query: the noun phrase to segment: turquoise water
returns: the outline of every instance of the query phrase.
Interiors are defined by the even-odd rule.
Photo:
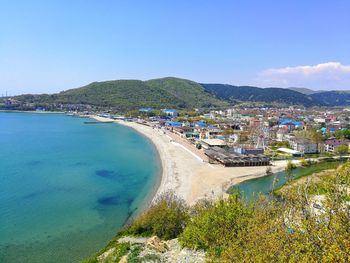
[[[261,194],[268,194],[273,190],[278,188],[284,185],[290,177],[293,180],[299,178],[303,176],[307,176],[327,169],[334,169],[338,167],[343,162],[337,161],[335,162],[323,162],[306,167],[300,167],[293,170],[289,172],[283,171],[279,172],[266,176],[254,179],[247,180],[240,183],[231,187],[227,192],[239,191],[242,196],[248,201],[253,200]]]
[[[77,262],[101,249],[115,234],[132,214],[138,211],[149,199],[157,183],[161,167],[156,149],[150,141],[130,128],[115,124],[102,124],[88,125],[84,124],[85,119],[71,117],[59,114],[0,113],[0,262]]]

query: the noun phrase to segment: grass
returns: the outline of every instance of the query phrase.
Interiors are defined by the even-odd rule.
[[[324,161],[326,162],[316,163],[318,164],[313,164],[307,167],[299,168],[297,172],[293,175],[293,179],[292,181],[281,186],[276,188],[273,192],[274,195],[279,197],[284,194],[283,193],[283,189],[291,185],[298,183],[299,180],[301,180],[306,177],[327,170],[335,169],[339,167],[339,165],[343,164],[343,162],[337,161],[330,162],[328,161]],[[319,194],[326,193],[326,188],[323,186],[319,184],[315,184],[314,189],[310,189],[310,194]]]

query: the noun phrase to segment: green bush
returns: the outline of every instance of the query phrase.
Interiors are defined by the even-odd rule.
[[[251,211],[250,207],[244,203],[237,193],[230,196],[228,200],[221,200],[213,204],[208,203],[204,204],[199,204],[193,208],[193,215],[192,219],[179,238],[180,243],[184,246],[194,249],[205,249],[214,248],[215,254],[220,255],[227,243],[236,242],[241,229],[245,227],[247,222],[246,219],[250,217]]]
[[[285,169],[286,171],[290,171],[296,168],[296,165],[290,160],[289,160]]]
[[[347,190],[350,184],[350,164],[346,164],[336,172],[335,177],[328,177],[324,183],[317,185],[308,185],[298,186],[290,189],[282,201],[272,200],[261,198],[249,205],[245,204],[237,194],[227,200],[222,200],[215,203],[197,205],[194,209],[191,220],[179,238],[182,245],[193,249],[205,249],[208,262],[350,262],[350,217],[345,202],[350,199]],[[315,207],[310,203],[311,197],[308,192],[316,189],[318,187],[322,187],[318,193],[322,192],[326,196],[321,206],[322,213],[315,213]]]
[[[304,159],[306,158],[301,158],[300,161],[301,166],[306,167],[311,165],[311,161],[309,160]]]
[[[189,215],[188,208],[184,201],[176,196],[171,192],[166,193],[161,195],[149,209],[128,226],[124,233],[125,234],[140,236],[149,236],[156,235],[161,238],[166,240],[174,238],[178,236],[183,230],[187,223],[189,219]]]

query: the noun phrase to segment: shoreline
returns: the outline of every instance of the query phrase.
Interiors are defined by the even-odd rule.
[[[23,113],[40,114],[65,114],[65,112],[55,111],[32,111],[16,110],[0,110],[0,112],[11,113],[11,112],[16,113]]]
[[[133,129],[137,132],[146,137],[153,143],[158,153],[161,164],[160,178],[154,188],[155,190],[150,193],[150,198],[144,203],[146,208],[161,194],[168,191],[172,191],[179,197],[184,199],[187,204],[191,205],[195,204],[198,200],[206,198],[212,199],[216,199],[224,197],[227,189],[231,186],[247,180],[262,177],[266,175],[266,168],[271,167],[273,173],[284,170],[287,164],[286,160],[273,162],[273,166],[231,167],[224,167],[220,165],[204,162],[202,157],[198,153],[191,151],[190,146],[183,145],[181,138],[177,138],[171,134],[140,123],[117,120],[96,116],[89,116],[94,120],[102,122],[113,122]]]
[[[133,122],[129,122],[100,117],[95,115],[89,117],[100,122],[111,122],[125,126],[130,128],[140,134],[152,143],[156,151],[160,164],[160,168],[159,173],[156,180],[156,184],[148,195],[147,199],[144,203],[144,207],[149,207],[152,203],[163,191],[165,183],[165,178],[167,177],[168,173],[165,169],[166,165],[165,166],[166,161],[164,157],[160,154],[159,143],[155,142],[154,138],[147,133],[145,131],[142,127],[148,129],[146,128],[153,129],[150,127],[145,125],[139,124]],[[141,126],[139,127],[135,126],[137,125]],[[145,209],[141,209],[139,210],[143,210]]]

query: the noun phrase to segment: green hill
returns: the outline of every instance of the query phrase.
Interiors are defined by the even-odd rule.
[[[229,104],[216,98],[210,94],[205,92],[204,88],[200,85],[192,81],[182,79],[167,77],[169,78],[156,79],[147,81],[133,80],[119,80],[99,82],[94,82],[88,85],[82,87],[61,92],[57,94],[49,95],[24,95],[16,97],[18,100],[38,104],[85,104],[100,107],[109,107],[119,111],[126,111],[140,108],[141,107],[164,108],[170,108],[170,107],[187,109],[198,108],[208,108],[224,106]]]
[[[303,94],[302,92],[288,89],[278,88],[261,88],[249,86],[238,86],[219,84],[201,84],[188,80],[170,77],[157,79],[145,81],[135,80],[118,80],[98,82],[94,82],[82,87],[61,92],[56,94],[28,95],[22,95],[14,98],[20,102],[19,106],[15,106],[13,109],[31,110],[38,106],[42,106],[50,110],[60,109],[60,105],[87,105],[99,108],[110,109],[123,112],[137,109],[143,107],[151,107],[156,109],[167,108],[189,109],[198,108],[206,109],[215,108],[222,108],[243,103],[249,105],[269,105],[273,106],[288,105],[302,105],[307,107],[314,106],[346,106],[350,105],[350,93],[337,91],[319,92],[312,94]],[[0,109],[7,106],[1,106],[1,98],[0,100]]]
[[[314,90],[306,88],[290,87],[287,89],[292,90],[293,90],[306,95],[311,95],[311,94],[323,92],[324,91],[318,90]]]
[[[315,93],[310,95],[313,99],[317,101],[321,104],[327,106],[349,106],[350,104],[350,92],[348,91],[325,91],[327,92],[323,92]]]
[[[319,103],[311,98],[311,97],[296,91],[280,88],[261,88],[249,86],[236,86],[220,84],[201,84],[205,89],[208,92],[223,100],[225,100],[231,103],[250,102],[276,103],[292,105],[298,105],[311,106],[319,104]]]

